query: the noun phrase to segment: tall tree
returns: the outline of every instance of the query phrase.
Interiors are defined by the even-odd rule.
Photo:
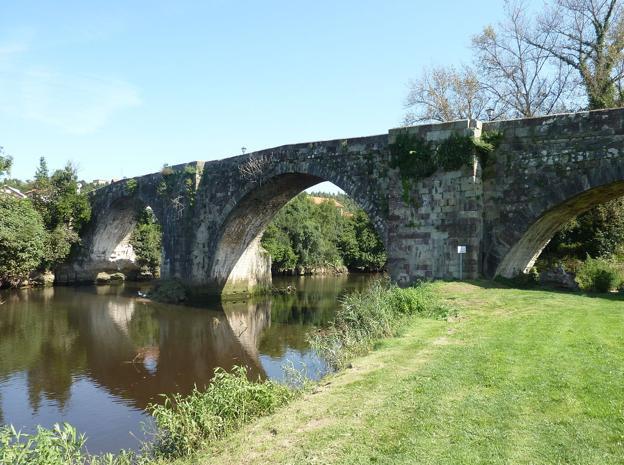
[[[12,166],[13,161],[11,156],[5,154],[4,148],[0,146],[0,176],[2,176],[10,173],[10,170]]]
[[[441,122],[465,119],[484,118],[485,110],[490,106],[489,97],[483,90],[482,84],[474,70],[468,67],[458,70],[452,67],[435,67],[429,70],[425,70],[419,78],[409,82],[409,91],[406,101],[405,106],[408,111],[404,119],[404,124],[408,125],[420,122]]]
[[[540,17],[538,31],[534,36],[527,36],[528,43],[549,53],[558,60],[576,71],[586,91],[588,109],[612,108],[621,105],[624,96],[621,91],[624,74],[623,60],[624,40],[624,21],[623,8],[620,0],[555,0],[546,6],[544,14]]]
[[[546,45],[551,43],[553,32],[548,30],[535,35],[530,20],[527,16],[527,4],[521,0],[505,0],[505,19],[494,26],[486,26],[481,33],[473,37],[472,46],[476,66],[482,89],[489,94],[496,107],[495,116],[514,117],[531,117],[565,111],[578,105],[573,101],[577,93],[572,69],[562,61],[553,59],[553,53],[546,49]],[[534,36],[531,42],[525,40],[530,36]]]

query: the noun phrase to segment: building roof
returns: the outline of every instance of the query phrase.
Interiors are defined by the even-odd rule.
[[[27,198],[27,196],[19,190],[10,186],[4,185],[0,187],[0,191],[4,194],[12,196],[19,199],[23,199]]]

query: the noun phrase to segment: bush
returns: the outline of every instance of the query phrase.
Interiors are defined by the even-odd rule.
[[[364,291],[352,293],[344,297],[336,313],[335,319],[332,325],[309,336],[311,345],[334,369],[342,368],[351,357],[365,352],[371,348],[373,343],[380,338],[395,336],[404,318],[414,316],[443,319],[457,314],[456,310],[441,299],[432,284],[425,284],[403,289],[379,279]]]
[[[179,303],[183,302],[187,299],[188,295],[187,289],[181,281],[177,280],[168,280],[157,283],[155,287],[148,294],[149,298],[156,301],[166,303]]]
[[[46,233],[41,217],[28,200],[21,200],[1,195],[0,200],[0,285],[7,283],[15,286],[28,277],[30,273],[36,269],[44,256],[46,244]]]
[[[57,465],[61,464],[72,465],[132,465],[134,454],[122,451],[119,455],[106,454],[99,456],[94,456],[87,453],[85,449],[86,438],[82,434],[78,434],[75,428],[68,424],[56,424],[51,430],[38,426],[35,434],[27,434],[17,431],[11,426],[0,427],[0,464],[23,465]]]
[[[148,409],[155,419],[158,430],[155,434],[155,440],[151,452],[154,457],[168,459],[190,455],[207,441],[218,439],[256,418],[270,414],[293,398],[297,392],[285,386],[272,381],[254,382],[248,380],[246,368],[236,366],[231,374],[218,367],[215,371],[215,375],[210,385],[203,392],[195,388],[188,397],[177,394],[166,397],[164,405],[149,405]]]
[[[586,261],[580,266],[575,279],[581,289],[588,292],[595,292],[606,293],[618,288],[624,281],[624,274],[614,261],[603,259],[594,259],[588,256]]]
[[[136,255],[136,259],[137,265],[154,276],[159,275],[161,260],[162,238],[162,232],[156,217],[151,209],[145,208],[139,215],[137,219],[137,223],[131,235],[130,242]]]

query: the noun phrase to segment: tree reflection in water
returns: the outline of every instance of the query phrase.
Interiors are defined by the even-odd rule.
[[[366,279],[328,278],[294,278],[290,280],[299,289],[295,294],[214,305],[209,308],[196,308],[154,303],[135,298],[136,290],[131,285],[112,287],[55,288],[4,293],[0,297],[7,302],[0,308],[0,420],[31,429],[35,424],[68,421],[87,431],[92,452],[136,446],[136,440],[129,439],[128,431],[140,432],[139,422],[146,419],[142,411],[149,403],[162,401],[161,393],[188,393],[196,385],[201,388],[209,383],[216,367],[230,369],[236,365],[245,365],[251,378],[283,378],[282,364],[286,360],[314,365],[318,377],[323,366],[310,352],[306,343],[306,334],[311,326],[325,324],[331,320],[338,296],[348,287],[361,287]]]

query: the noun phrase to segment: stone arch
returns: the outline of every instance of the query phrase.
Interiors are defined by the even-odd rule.
[[[136,256],[129,243],[130,237],[137,223],[137,215],[146,208],[152,209],[158,221],[161,221],[157,211],[137,196],[121,196],[113,199],[103,207],[95,208],[93,214],[96,220],[91,222],[89,237],[87,241],[89,249],[86,251],[85,266],[91,270],[91,274],[95,274],[100,271],[111,272],[119,271],[126,273],[139,270],[135,262]]]
[[[216,288],[216,293],[230,293],[247,292],[257,287],[262,287],[270,284],[271,271],[269,262],[264,255],[259,244],[264,230],[277,213],[287,202],[306,189],[328,180],[346,192],[369,216],[386,249],[387,245],[386,223],[373,202],[357,188],[357,182],[349,178],[309,166],[298,171],[278,167],[255,181],[250,183],[236,196],[230,200],[224,211],[209,269],[209,280]]]
[[[566,223],[575,217],[602,203],[624,196],[624,176],[618,181],[606,183],[584,191],[545,209],[543,213],[531,224],[503,258],[496,270],[495,274],[505,277],[512,277],[521,273],[527,273],[533,266],[538,257],[557,231]],[[558,195],[553,192],[547,203],[553,205],[566,189],[559,186]]]

